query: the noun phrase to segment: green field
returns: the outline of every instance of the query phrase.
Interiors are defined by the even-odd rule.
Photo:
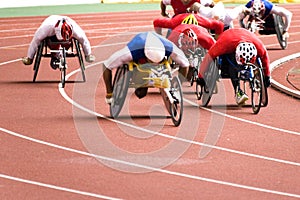
[[[108,12],[118,12],[127,11],[150,10],[160,10],[160,3],[134,3],[126,4],[128,3],[118,4],[104,4],[100,3],[98,4],[69,5],[49,6],[43,6],[27,7],[5,8],[0,8],[0,17],[7,17],[30,16],[45,16],[55,14],[76,14],[87,13]]]

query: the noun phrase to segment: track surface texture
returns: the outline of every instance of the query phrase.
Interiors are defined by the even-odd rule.
[[[105,92],[102,76],[102,62],[115,51],[123,47],[129,39],[138,32],[152,30],[152,20],[160,15],[159,10],[154,11],[81,14],[71,15],[86,32],[96,56],[96,62],[92,64],[86,63],[86,83],[82,82],[79,67],[76,59],[68,58],[68,79],[64,89],[59,86],[60,74],[58,70],[52,70],[49,65],[49,59],[43,57],[36,83],[32,83],[33,73],[32,66],[24,66],[19,58],[26,56],[27,49],[35,31],[45,17],[32,17],[0,18],[0,72],[1,99],[0,104],[0,199],[146,199],[220,199],[224,200],[241,199],[287,200],[300,198],[300,128],[299,117],[300,103],[298,98],[288,95],[273,87],[269,88],[269,105],[265,107],[256,115],[252,114],[251,106],[239,107],[235,104],[233,91],[229,81],[224,79],[218,83],[219,92],[213,96],[211,104],[206,108],[200,107],[191,87],[186,83],[182,86],[184,94],[184,110],[183,121],[179,127],[174,127],[167,113],[160,95],[156,89],[150,89],[148,95],[142,99],[137,99],[130,88],[125,106],[117,120],[110,119],[109,106],[104,102]],[[294,13],[287,50],[281,50],[275,35],[259,36],[267,47],[272,62],[300,52],[300,5],[283,5]],[[286,80],[287,72],[299,70],[299,60],[295,58],[282,64],[272,72],[273,79],[295,90]],[[295,77],[292,81],[299,87],[299,82]]]

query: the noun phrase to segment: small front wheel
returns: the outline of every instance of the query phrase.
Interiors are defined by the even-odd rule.
[[[61,87],[64,88],[65,86],[65,85],[66,79],[65,81],[66,73],[66,67],[67,69],[66,64],[67,66],[66,59],[66,52],[65,48],[62,48],[62,57],[60,58],[61,60],[60,59],[60,64],[61,80]]]

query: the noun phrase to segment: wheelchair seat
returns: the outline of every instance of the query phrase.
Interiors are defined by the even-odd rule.
[[[274,16],[271,14],[267,16],[264,21],[266,22],[263,25],[263,29],[258,31],[259,33],[259,34],[263,35],[267,35],[276,34],[276,32],[274,20]]]
[[[218,61],[218,67],[220,71],[220,76],[222,79],[226,79],[230,78],[229,72],[229,68],[232,67],[236,67],[237,64],[233,62],[235,62],[235,54],[226,54],[224,55],[219,56]]]

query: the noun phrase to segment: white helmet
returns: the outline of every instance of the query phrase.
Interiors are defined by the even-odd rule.
[[[236,54],[235,52],[236,58],[236,62],[240,65],[250,62],[253,63],[256,61],[257,51],[257,50],[253,43],[245,42],[240,42],[236,48]]]
[[[144,52],[146,57],[151,61],[155,63],[158,63],[162,61],[165,56],[165,49],[164,45],[157,35],[156,37],[154,34],[155,33],[149,32],[147,35],[145,43]]]
[[[254,14],[258,15],[264,12],[265,8],[264,3],[260,0],[254,0],[252,6],[252,10]]]

